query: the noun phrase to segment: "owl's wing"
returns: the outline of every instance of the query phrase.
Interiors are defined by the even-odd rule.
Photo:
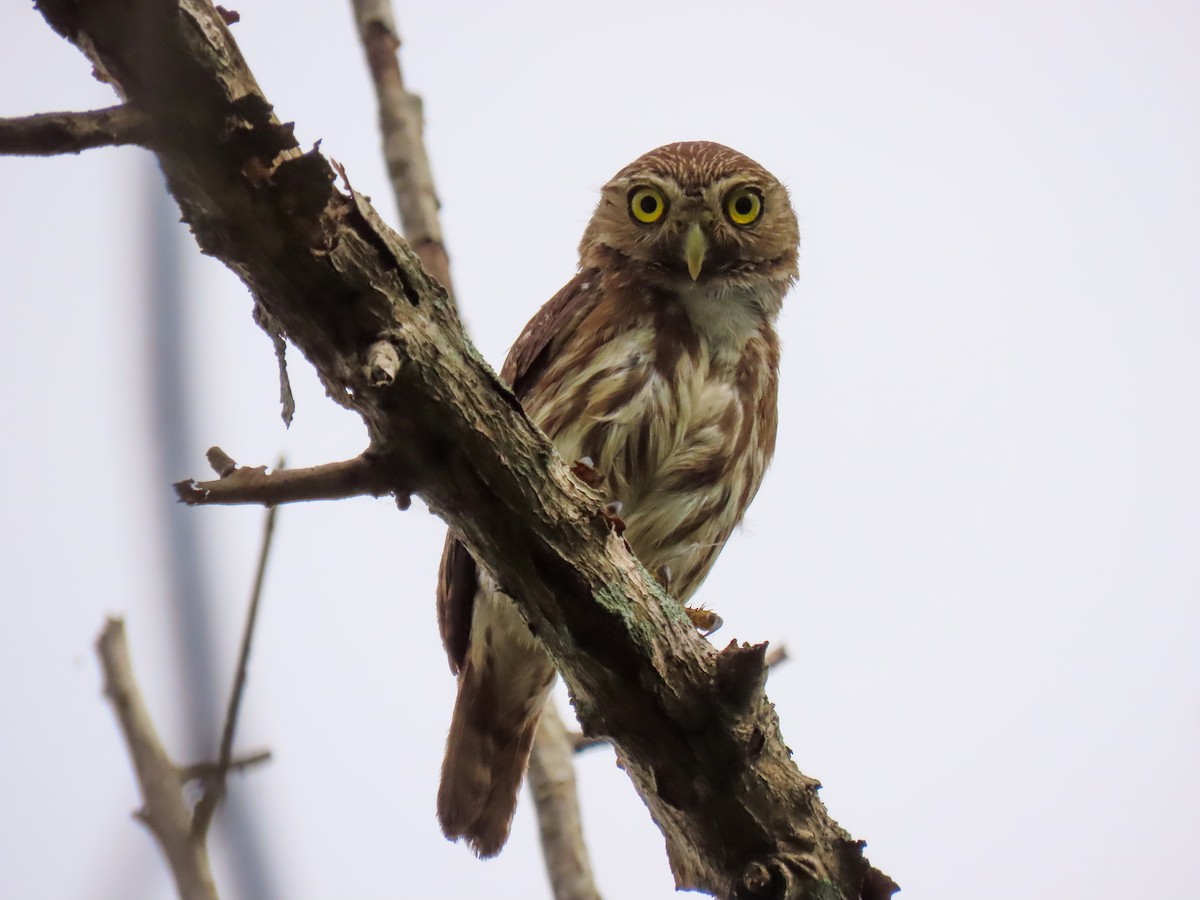
[[[599,273],[594,270],[585,270],[579,273],[548,301],[528,323],[510,350],[500,374],[511,387],[518,399],[524,399],[562,347],[573,336],[579,325],[599,302],[602,292],[592,289]],[[447,538],[439,570],[437,593],[437,609],[439,629],[453,672],[457,673],[464,664],[469,643],[471,620],[477,583],[477,564],[465,547],[451,532]]]
[[[562,346],[572,338],[581,322],[597,306],[602,293],[596,284],[600,273],[590,268],[579,273],[545,304],[529,322],[511,348],[501,371],[501,376],[512,388],[518,399],[523,401]]]
[[[477,565],[463,544],[456,539],[452,531],[448,531],[439,570],[437,590],[437,611],[439,630],[449,659],[451,671],[457,674],[464,664],[469,643],[471,619],[477,582]]]

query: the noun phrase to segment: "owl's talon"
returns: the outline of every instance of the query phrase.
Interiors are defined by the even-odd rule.
[[[684,610],[693,625],[703,636],[707,637],[722,627],[723,621],[721,617],[713,611],[699,607],[685,607]]]
[[[601,511],[601,515],[607,522],[614,533],[618,536],[622,536],[626,529],[626,522],[619,516],[624,506],[620,501],[612,501],[604,506]]]
[[[570,468],[571,473],[586,485],[592,488],[598,488],[604,483],[604,477],[596,468],[592,459],[585,456],[575,461]]]
[[[669,594],[672,576],[671,568],[667,565],[661,565],[656,570],[654,574],[655,579],[665,592]]]

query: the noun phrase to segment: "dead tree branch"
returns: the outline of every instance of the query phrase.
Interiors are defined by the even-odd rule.
[[[749,898],[885,898],[896,886],[870,865],[856,842],[831,819],[817,795],[817,781],[800,774],[785,746],[773,708],[761,690],[763,648],[732,645],[720,654],[694,632],[687,617],[643,569],[611,526],[600,499],[574,477],[466,337],[443,288],[427,274],[414,253],[358,194],[336,190],[329,163],[316,149],[304,153],[272,112],[218,11],[205,0],[38,0],[50,25],[76,44],[131,103],[146,111],[172,140],[157,152],[167,182],[202,250],[231,266],[287,337],[316,368],[332,398],[360,414],[367,426],[373,455],[393,483],[411,482],[432,510],[442,516],[517,603],[565,677],[585,732],[609,737],[661,831],[677,886],[745,900]],[[364,374],[372,346],[391,342],[399,362],[392,382],[380,387]]]
[[[30,155],[45,156],[71,153],[77,154],[84,150],[104,146],[133,145],[149,146],[152,142],[151,120],[142,111],[125,104],[103,109],[78,112],[55,112],[15,118],[0,118],[0,155]]]
[[[190,479],[176,483],[174,487],[179,500],[190,505],[233,505],[256,504],[271,506],[287,503],[345,498],[366,495],[377,497],[389,493],[396,493],[399,498],[407,494],[393,479],[393,473],[378,461],[366,455],[345,461],[298,469],[269,469],[265,466],[239,467],[217,446],[208,451],[209,462],[220,477],[215,480],[200,482]]]
[[[181,900],[218,900],[208,856],[207,835],[216,810],[225,793],[228,774],[270,760],[269,750],[234,758],[233,742],[246,680],[250,650],[278,511],[273,506],[266,514],[261,551],[216,762],[179,767],[172,762],[157,735],[134,676],[122,620],[109,618],[97,642],[97,651],[105,677],[105,691],[114,708],[134,766],[144,803],[137,815],[153,833],[166,857]],[[203,793],[193,809],[184,797],[183,786],[192,781],[202,781]]]
[[[113,706],[134,767],[143,801],[137,816],[153,833],[168,861],[181,900],[217,900],[217,892],[210,868],[206,844],[202,837],[194,840],[192,830],[192,811],[184,800],[183,787],[188,778],[170,759],[159,739],[133,674],[123,623],[120,619],[109,618],[97,642],[97,650],[105,677],[105,692]]]
[[[602,737],[589,736],[576,732],[566,732],[567,740],[565,746],[569,747],[570,752],[577,753],[596,747],[607,746],[609,742]],[[767,651],[764,663],[768,670],[772,670],[776,667],[785,663],[790,659],[785,645],[780,645]]]

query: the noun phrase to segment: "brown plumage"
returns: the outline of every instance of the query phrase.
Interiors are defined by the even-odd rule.
[[[761,483],[774,449],[779,346],[773,322],[797,273],[798,226],[783,185],[756,162],[720,144],[690,141],[657,148],[626,167],[607,184],[581,242],[579,273],[534,316],[514,345],[501,373],[567,462],[589,457],[603,480],[601,489],[621,504],[627,541],[648,570],[670,569],[670,592],[682,603],[697,590]],[[506,840],[539,715],[554,677],[554,668],[511,601],[450,534],[442,560],[438,596],[439,625],[459,686],[441,777],[437,811],[447,838],[463,838],[480,857],[496,855]]]

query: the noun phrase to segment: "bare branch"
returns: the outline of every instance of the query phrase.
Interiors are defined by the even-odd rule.
[[[144,805],[137,816],[153,833],[168,860],[181,900],[216,900],[217,894],[210,867],[205,841],[192,838],[192,814],[183,797],[182,788],[186,779],[169,758],[158,737],[133,674],[122,619],[109,618],[97,642],[97,651],[105,677],[105,692],[113,706],[133,763]]]
[[[304,468],[268,470],[267,466],[239,467],[219,448],[215,447],[209,450],[209,461],[220,476],[217,480],[198,482],[190,478],[174,485],[179,500],[189,505],[228,505],[259,504],[268,506],[296,502],[341,499],[362,495],[379,496],[394,492],[406,498],[406,492],[397,488],[397,477],[379,458],[363,455],[350,460]]]
[[[249,658],[278,508],[270,507],[265,518],[263,539],[220,744],[218,761],[177,768],[162,748],[133,676],[122,621],[110,618],[96,645],[105,674],[107,693],[116,711],[141,787],[144,805],[138,816],[153,832],[167,856],[181,900],[216,900],[217,895],[208,861],[207,836],[215,811],[225,793],[228,774],[269,760],[269,750],[236,759],[231,752],[247,675]],[[213,467],[233,479],[241,470],[217,447],[208,454]],[[197,780],[203,781],[203,794],[191,810],[183,797],[184,784]]]
[[[262,541],[251,598],[246,616],[236,669],[220,746],[218,763],[224,770],[229,768],[232,757],[232,747],[247,675],[249,657],[264,585],[267,565],[272,547],[278,508],[273,506],[266,512]],[[284,463],[280,460],[280,468]]]
[[[352,0],[359,33],[377,95],[384,154],[399,210],[403,233],[427,271],[442,284],[450,298],[454,296],[447,253],[438,215],[440,207],[423,138],[423,109],[420,97],[405,90],[398,57],[400,41],[389,0]]]
[[[151,119],[141,111],[125,104],[103,109],[79,112],[59,112],[12,118],[0,118],[0,155],[26,155],[45,156],[71,153],[76,154],[95,147],[127,145],[151,146],[152,141]]]
[[[574,751],[568,732],[552,700],[547,701],[538,728],[531,755],[528,778],[531,792],[537,809],[541,840],[546,867],[555,900],[599,900],[600,896],[592,875],[587,849],[583,836],[572,756]]]
[[[226,777],[232,766],[232,748],[247,676],[249,658],[265,577],[266,568],[272,546],[278,506],[268,508],[264,521],[264,529],[254,584],[243,630],[238,659],[224,723],[215,773],[207,781],[204,792],[194,808],[192,833],[201,837],[206,834],[218,804],[225,794]],[[277,468],[282,468],[284,460],[280,459]]]

